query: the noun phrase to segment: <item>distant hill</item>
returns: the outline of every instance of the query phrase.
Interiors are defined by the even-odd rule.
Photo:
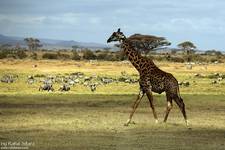
[[[43,48],[48,49],[53,49],[51,50],[58,49],[72,49],[72,46],[76,45],[77,46],[82,48],[97,49],[109,48],[109,46],[107,45],[97,43],[79,42],[72,40],[69,41],[65,40],[58,40],[52,39],[38,38],[43,46]],[[18,43],[21,47],[25,47],[26,45],[26,43],[24,41],[24,37],[22,37],[6,36],[1,34],[0,35],[0,44],[9,44],[13,46],[16,46]]]
[[[12,37],[3,35],[0,34],[0,44],[9,44],[13,45],[19,42],[20,44],[22,41],[24,45],[25,43],[23,41],[23,38],[16,37]]]

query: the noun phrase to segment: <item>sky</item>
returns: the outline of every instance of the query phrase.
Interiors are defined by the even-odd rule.
[[[83,42],[94,42],[106,44],[106,41],[109,36],[120,27],[122,31],[127,36],[137,33],[154,35],[159,36],[166,37],[168,41],[172,42],[172,47],[176,47],[177,44],[187,40],[191,41],[201,50],[208,50],[212,49],[221,50],[225,50],[225,0],[186,0],[184,1],[178,0],[95,0],[12,0],[0,0],[0,34],[15,36],[26,37],[46,38],[68,40],[73,40]]]

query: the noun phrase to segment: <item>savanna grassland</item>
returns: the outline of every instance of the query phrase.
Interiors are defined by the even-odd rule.
[[[42,83],[37,80],[34,84],[26,84],[27,77],[31,75],[46,76],[64,75],[65,76],[75,72],[83,72],[85,76],[101,76],[115,78],[121,76],[121,72],[125,71],[128,75],[138,78],[138,74],[131,64],[124,62],[99,61],[95,62],[84,61],[30,60],[0,60],[0,78],[9,73],[18,76],[13,83],[0,83],[0,139],[1,143],[8,142],[32,142],[28,149],[51,149],[55,150],[70,149],[77,149],[81,150],[86,149],[125,149],[129,150],[134,149],[162,149],[175,150],[180,149],[195,150],[220,150],[225,149],[225,81],[223,77],[225,73],[225,64],[197,64],[193,65],[191,70],[183,63],[159,62],[155,62],[161,69],[171,73],[180,81],[190,82],[190,86],[180,86],[181,94],[185,102],[191,129],[186,127],[182,116],[178,108],[175,104],[168,118],[168,123],[162,123],[163,118],[166,105],[165,95],[154,94],[155,103],[160,122],[156,125],[146,97],[145,96],[133,118],[136,124],[132,124],[127,127],[123,126],[129,115],[131,105],[136,97],[138,90],[138,83],[129,83],[115,82],[105,85],[98,85],[96,91],[92,92],[89,87],[79,84],[72,86],[70,91],[66,92],[61,92],[57,90],[60,86],[58,83],[54,84],[55,91],[51,92],[37,90]],[[214,77],[215,73],[222,75],[222,80]]]

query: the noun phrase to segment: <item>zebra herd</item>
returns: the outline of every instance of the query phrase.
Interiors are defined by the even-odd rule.
[[[89,76],[85,76],[85,74],[81,72],[74,72],[76,73],[72,73],[67,76],[55,76],[47,77],[46,79],[42,80],[43,84],[43,85],[40,86],[39,90],[41,90],[54,91],[53,84],[54,83],[58,83],[62,84],[59,89],[59,91],[68,91],[70,90],[72,86],[79,84],[84,86],[89,87],[92,92],[96,91],[97,87],[97,86],[110,84],[111,83],[117,83],[121,82],[133,84],[131,83],[137,83],[138,81],[139,80],[134,78],[134,77],[124,73],[123,71],[121,74],[122,75],[117,78],[108,77],[104,76],[104,77],[93,75]]]
[[[218,84],[223,83],[223,82],[225,78],[225,74],[218,73],[214,73],[209,75],[205,75],[197,73],[198,74],[193,75],[197,78],[206,78],[213,79],[211,82],[211,84]]]
[[[127,72],[123,71],[120,76],[114,77],[105,76],[91,75],[86,75],[82,72],[76,72],[68,74],[62,75],[63,74],[53,75],[45,75],[41,74],[31,75],[25,77],[25,82],[30,85],[32,85],[41,84],[38,89],[40,91],[54,91],[54,87],[56,83],[61,86],[57,90],[63,92],[69,91],[76,85],[82,85],[90,89],[90,91],[95,92],[98,86],[109,85],[107,84],[116,83],[124,83],[133,84],[138,82],[138,76],[137,74],[129,75]],[[197,78],[205,78],[212,79],[211,84],[219,84],[223,82],[225,78],[225,74],[216,73],[207,75],[204,75],[197,73],[192,77]],[[16,82],[20,80],[18,75],[14,74],[4,74],[0,79],[1,83],[6,83],[8,84]],[[182,87],[188,87],[191,85],[189,81],[183,81],[178,84]],[[193,83],[197,83],[194,80]]]
[[[1,82],[4,83],[11,83],[15,82],[18,78],[18,75],[14,75],[9,74],[5,75],[1,78]]]
[[[92,92],[96,91],[97,87],[103,85],[107,85],[111,83],[118,83],[120,82],[132,84],[138,82],[138,78],[137,80],[138,75],[131,75],[127,74],[125,71],[120,73],[122,74],[118,77],[114,77],[102,76],[92,75],[88,76],[86,75],[82,72],[76,72],[68,74],[62,75],[61,74],[55,75],[44,75],[42,74],[30,75],[26,77],[25,78],[27,84],[32,85],[37,84],[41,84],[38,89],[40,91],[46,91],[50,92],[55,90],[54,87],[55,84],[59,84],[60,86],[58,90],[59,91],[63,92],[64,91],[70,91],[73,86],[78,85],[82,85],[89,88]],[[8,83],[12,83],[19,79],[17,75],[5,75],[1,78],[1,82]]]

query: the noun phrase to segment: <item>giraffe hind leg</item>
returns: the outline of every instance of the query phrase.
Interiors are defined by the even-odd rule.
[[[185,105],[182,98],[176,95],[174,98],[173,98],[176,103],[179,107],[182,113],[185,120],[187,126],[188,126],[188,122],[185,108]]]
[[[167,105],[164,119],[164,122],[166,122],[171,109],[172,109],[173,105],[172,103],[172,99],[170,95],[167,93],[166,92],[167,101]]]
[[[150,106],[152,108],[154,119],[155,117],[155,122],[158,123],[158,120],[157,113],[156,113],[154,105],[153,100],[152,92],[150,91],[146,92],[146,93],[149,100]]]

